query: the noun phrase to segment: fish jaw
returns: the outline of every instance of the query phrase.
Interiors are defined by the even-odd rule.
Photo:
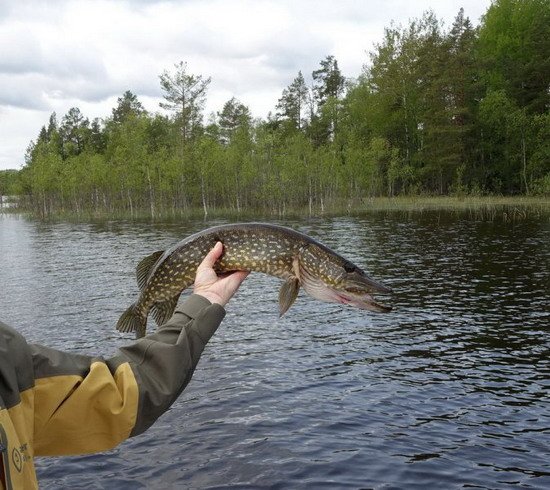
[[[388,312],[392,310],[392,307],[379,303],[368,293],[354,293],[346,291],[340,291],[326,285],[321,281],[311,282],[311,280],[301,284],[307,293],[314,298],[326,302],[336,303],[348,305],[362,309],[377,312]]]
[[[336,302],[353,306],[358,308],[375,312],[388,312],[392,310],[392,307],[383,304],[376,301],[371,295],[367,293],[360,295],[339,292],[333,290],[334,297]]]

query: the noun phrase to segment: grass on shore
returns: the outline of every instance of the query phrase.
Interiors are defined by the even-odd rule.
[[[199,219],[203,218],[212,219],[221,218],[236,221],[249,218],[262,219],[290,217],[300,218],[326,216],[361,215],[376,212],[387,212],[420,213],[438,210],[461,213],[469,213],[474,219],[493,220],[499,218],[506,220],[514,220],[535,217],[550,216],[550,198],[542,196],[535,197],[531,196],[423,196],[378,197],[351,200],[339,200],[325,204],[323,209],[316,205],[310,214],[309,207],[287,208],[271,211],[248,209],[239,211],[229,208],[209,208],[206,217],[202,208],[164,210],[153,218],[157,220]],[[60,210],[47,217],[48,220],[126,220],[152,220],[149,211],[144,209],[131,214],[125,210],[119,210],[112,212],[87,210],[79,213],[69,210]],[[0,209],[0,213],[32,214],[33,212],[12,207]]]
[[[463,197],[447,196],[400,196],[391,198],[381,197],[366,200],[366,208],[374,210],[384,210],[388,209],[405,210],[451,209],[468,209],[498,207],[522,207],[535,208],[550,211],[550,198],[542,196],[467,196]]]

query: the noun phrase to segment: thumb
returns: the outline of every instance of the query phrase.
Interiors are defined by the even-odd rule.
[[[215,245],[205,257],[199,267],[205,267],[212,268],[223,252],[223,246],[222,242],[218,241]]]

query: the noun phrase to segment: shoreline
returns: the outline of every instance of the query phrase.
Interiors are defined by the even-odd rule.
[[[23,215],[48,221],[88,221],[101,220],[170,221],[180,219],[255,218],[277,219],[294,217],[299,218],[312,218],[362,215],[381,212],[395,212],[418,213],[437,211],[468,212],[495,217],[500,214],[504,218],[520,218],[535,215],[550,215],[550,198],[543,196],[420,196],[378,197],[349,201],[343,200],[327,203],[322,210],[317,205],[310,211],[308,206],[299,207],[269,212],[261,209],[247,209],[238,211],[231,208],[210,208],[205,215],[204,208],[195,208],[163,210],[152,217],[148,209],[143,209],[130,213],[123,209],[112,212],[87,210],[78,213],[71,211],[61,211],[52,213],[45,218],[38,216],[31,211],[14,207],[0,208],[0,215]]]

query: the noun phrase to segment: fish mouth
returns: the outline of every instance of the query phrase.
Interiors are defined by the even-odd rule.
[[[353,306],[358,308],[375,312],[390,312],[393,307],[377,302],[373,296],[367,293],[361,294],[355,294],[333,290],[334,298],[339,303]]]
[[[387,294],[393,291],[388,287],[366,275],[363,271],[355,271],[346,275],[345,282],[344,288],[332,289],[332,294],[335,295],[335,300],[343,304],[348,304],[358,308],[376,312],[388,312],[392,310],[392,307],[378,302],[371,294],[376,293]]]
[[[348,273],[345,278],[344,287],[347,291],[343,294],[351,294],[355,296],[360,296],[366,294],[378,293],[387,294],[392,292],[392,289],[366,275],[363,271],[355,271],[357,272]],[[354,290],[357,292],[352,292]]]

